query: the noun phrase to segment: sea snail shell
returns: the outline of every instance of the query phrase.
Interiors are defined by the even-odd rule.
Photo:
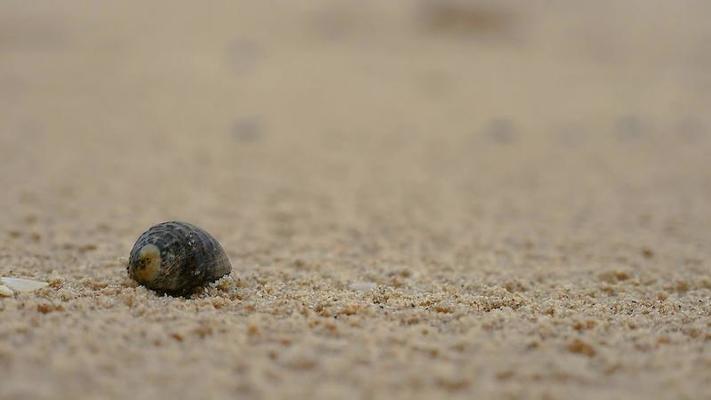
[[[221,278],[231,272],[231,263],[218,241],[205,231],[189,223],[171,221],[162,223],[151,227],[138,238],[131,251],[128,263],[127,270],[130,277],[139,283],[158,292],[173,295],[188,295],[196,288]]]

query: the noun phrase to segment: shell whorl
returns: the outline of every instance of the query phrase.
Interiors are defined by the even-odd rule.
[[[178,295],[188,294],[196,288],[221,278],[231,272],[231,264],[222,247],[217,240],[203,230],[191,224],[183,222],[170,221],[155,225],[139,236],[131,251],[127,268],[130,277],[146,287],[161,292]]]

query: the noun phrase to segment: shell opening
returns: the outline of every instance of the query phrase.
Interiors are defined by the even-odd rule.
[[[160,270],[161,260],[160,251],[156,245],[149,244],[142,247],[137,254],[136,260],[132,266],[132,274],[136,280],[142,283],[147,283],[152,281],[157,277]]]

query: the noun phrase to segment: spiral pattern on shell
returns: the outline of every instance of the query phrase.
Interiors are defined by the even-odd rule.
[[[158,292],[173,295],[186,295],[191,293],[197,288],[221,278],[231,272],[231,264],[220,243],[205,231],[191,224],[183,222],[171,221],[155,225],[139,236],[131,251],[127,267],[127,271],[130,277],[139,283]]]

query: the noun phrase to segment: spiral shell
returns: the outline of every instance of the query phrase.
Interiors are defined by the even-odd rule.
[[[203,230],[189,223],[172,221],[161,223],[151,227],[138,238],[131,251],[127,268],[129,276],[140,284],[159,292],[174,295],[186,295],[192,293],[195,289],[208,283],[217,280],[231,272],[231,264],[222,247],[217,240]]]

